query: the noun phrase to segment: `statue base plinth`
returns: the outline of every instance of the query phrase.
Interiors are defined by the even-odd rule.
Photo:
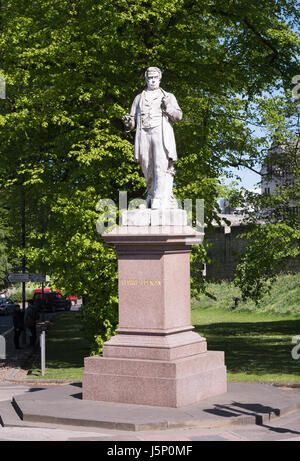
[[[137,226],[122,226],[103,236],[107,242],[115,247],[118,257],[119,289],[119,325],[118,334],[105,343],[103,349],[103,356],[85,358],[85,367],[83,377],[83,399],[156,406],[179,407],[190,405],[206,398],[227,392],[226,371],[223,352],[207,351],[206,340],[192,330],[190,315],[190,245],[201,242],[204,235],[187,226]]]

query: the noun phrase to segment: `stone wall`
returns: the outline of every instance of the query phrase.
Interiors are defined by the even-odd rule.
[[[224,225],[220,226],[215,225],[214,230],[209,232],[205,231],[205,239],[204,243],[207,249],[208,256],[215,262],[206,266],[204,274],[213,280],[229,280],[233,278],[235,269],[238,263],[240,255],[244,254],[247,244],[247,240],[243,238],[238,238],[239,235],[247,231],[247,226],[242,223],[242,218],[234,215],[226,215],[225,218],[231,220],[231,226]],[[300,272],[300,256],[299,258],[290,260],[285,268],[285,271]]]
[[[244,253],[247,242],[245,239],[241,239],[236,236],[246,231],[245,226],[235,226],[230,228],[230,231],[225,232],[224,227],[218,227],[212,232],[206,232],[205,237],[205,247],[206,245],[208,256],[215,262],[212,264],[206,265],[206,276],[216,280],[229,279],[233,278],[235,268],[238,263],[239,255]]]

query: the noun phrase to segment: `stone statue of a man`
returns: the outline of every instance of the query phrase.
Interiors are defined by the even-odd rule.
[[[123,122],[127,131],[130,131],[136,128],[135,142],[135,161],[140,163],[146,181],[147,189],[147,193],[146,206],[154,209],[167,208],[177,208],[177,203],[173,195],[173,182],[175,171],[173,164],[177,159],[175,139],[172,124],[172,122],[179,122],[182,118],[182,112],[174,95],[163,90],[160,86],[160,82],[162,74],[160,69],[156,67],[149,67],[145,73],[145,77],[147,86],[141,93],[137,95],[133,102],[130,113],[125,115]]]

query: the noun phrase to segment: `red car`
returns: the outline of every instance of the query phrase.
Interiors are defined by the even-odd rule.
[[[51,291],[52,290],[46,290],[48,291],[44,291],[44,295],[43,296],[41,291],[39,291],[35,292],[33,298],[33,303],[38,305],[39,299],[40,301],[43,297],[44,303],[44,307],[40,306],[40,308],[44,308],[46,312],[47,311],[50,311],[55,312],[59,310],[62,310],[69,311],[71,307],[71,301],[61,295],[60,293]]]
[[[71,304],[73,305],[77,304],[78,297],[71,295],[65,299],[70,300]],[[52,292],[53,291],[49,288],[44,288],[44,293],[48,292]],[[34,292],[37,293],[42,293],[42,289],[35,289]],[[60,293],[60,290],[56,290],[57,293]]]

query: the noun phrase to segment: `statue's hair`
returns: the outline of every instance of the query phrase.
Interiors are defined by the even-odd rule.
[[[145,77],[147,80],[148,74],[148,72],[154,72],[154,71],[158,73],[159,75],[160,80],[162,78],[162,74],[161,70],[157,67],[148,67],[146,71],[145,72]]]

